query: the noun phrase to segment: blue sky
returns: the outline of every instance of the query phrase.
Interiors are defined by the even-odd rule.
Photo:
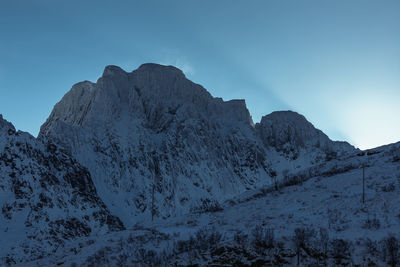
[[[315,125],[335,140],[346,140],[361,148],[368,148],[393,142],[400,141],[400,46],[400,1],[343,0],[331,1],[223,1],[160,1],[43,1],[4,1],[0,1],[0,112],[19,129],[37,135],[40,126],[50,113],[53,106],[75,83],[84,80],[96,81],[105,66],[111,64],[119,65],[129,72],[146,62],[152,62],[175,65],[184,70],[188,78],[202,85],[214,95],[225,99],[244,98],[255,122],[272,111],[291,109],[303,114]]]

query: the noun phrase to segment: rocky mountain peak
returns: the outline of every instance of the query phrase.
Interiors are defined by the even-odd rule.
[[[178,68],[174,66],[168,65],[164,65],[153,63],[144,63],[146,64],[142,64],[137,70],[138,72],[142,71],[155,72],[160,72],[177,75],[184,76],[184,75],[183,71]]]
[[[15,127],[9,122],[3,118],[2,114],[0,114],[0,135],[3,132],[12,133],[10,132],[14,133],[15,131]]]
[[[108,76],[125,75],[128,73],[123,70],[123,69],[118,66],[113,65],[110,65],[106,66],[103,72],[102,78],[103,77]]]
[[[76,84],[71,89],[54,108],[49,118],[41,128],[41,134],[47,134],[48,130],[59,121],[71,125],[78,126],[96,123],[100,121],[115,121],[120,119],[123,114],[136,119],[145,120],[145,124],[152,125],[157,120],[157,124],[170,121],[182,116],[186,118],[193,117],[211,117],[219,120],[223,117],[232,121],[241,121],[251,125],[253,124],[249,113],[243,100],[222,101],[222,99],[212,97],[207,90],[187,79],[181,70],[172,66],[167,66],[151,63],[141,65],[137,70],[129,73],[117,66],[110,65],[105,67],[103,75],[95,84],[87,81]]]
[[[267,121],[273,121],[277,122],[278,121],[282,122],[299,123],[312,124],[307,121],[307,120],[304,116],[294,111],[288,110],[286,111],[275,111],[271,113],[268,115],[262,117],[261,122],[261,123],[265,123]]]
[[[324,158],[326,153],[330,154],[343,153],[352,151],[356,148],[345,142],[335,142],[329,139],[329,137],[320,130],[315,128],[313,124],[308,121],[304,116],[293,111],[277,111],[262,117],[261,121],[256,126],[257,131],[264,144],[269,147],[274,147],[277,151],[282,152],[289,157],[294,159],[298,158],[301,150],[305,151],[319,149],[324,156]]]
[[[293,111],[277,111],[262,117],[261,121],[258,125],[259,130],[263,133],[261,135],[267,143],[265,144],[276,146],[274,145],[280,146],[288,142],[294,143],[296,145],[300,146],[304,146],[307,142],[316,139],[324,138],[328,139],[328,137],[319,130],[314,127],[304,116],[297,113]]]
[[[268,136],[278,134],[279,131],[280,137],[276,136],[279,140],[275,141],[280,142],[290,141],[290,139],[296,135],[304,141],[306,141],[318,135],[324,135],[321,131],[316,129],[304,116],[299,114],[296,112],[288,110],[289,111],[277,111],[265,116],[263,116],[259,124],[257,124],[258,128],[264,132],[263,136],[267,135]]]

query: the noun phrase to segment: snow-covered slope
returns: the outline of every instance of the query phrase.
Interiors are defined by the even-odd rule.
[[[273,178],[282,178],[290,171],[295,171],[326,162],[329,153],[352,153],[356,150],[350,145],[330,141],[323,133],[317,130],[301,116],[290,113],[274,113],[266,117],[255,127],[243,100],[224,101],[213,97],[201,86],[188,80],[180,70],[174,67],[154,64],[144,64],[130,74],[115,66],[106,67],[102,76],[96,83],[84,82],[76,84],[55,106],[49,118],[41,128],[40,138],[49,139],[63,147],[90,171],[99,194],[111,211],[119,216],[127,226],[142,220],[147,220],[153,217],[168,217],[195,211],[218,209],[220,203],[243,192],[265,186],[273,182]]]
[[[65,248],[53,256],[44,260],[32,262],[32,266],[47,264],[54,264],[58,262],[101,265],[112,265],[175,266],[188,266],[196,264],[200,266],[339,266],[389,266],[393,259],[400,263],[399,245],[400,209],[400,200],[398,196],[400,191],[400,143],[358,153],[344,159],[333,159],[321,167],[320,173],[300,181],[294,178],[291,185],[282,186],[279,190],[269,189],[248,191],[224,203],[221,211],[202,213],[197,213],[165,219],[158,218],[153,222],[137,225],[132,229],[112,235],[106,235],[98,241],[87,242],[91,245],[82,248],[77,245]],[[365,166],[365,203],[362,202],[363,166]],[[77,251],[76,255],[68,255],[67,251],[72,249]]]
[[[112,215],[103,202],[98,196],[89,172],[77,162],[52,143],[39,141],[27,133],[16,131],[12,124],[8,122],[0,115],[0,205],[1,209],[0,220],[1,243],[0,248],[0,265],[7,263],[11,264],[44,257],[53,253],[60,247],[81,237],[91,236],[124,229],[122,222],[116,217]]]

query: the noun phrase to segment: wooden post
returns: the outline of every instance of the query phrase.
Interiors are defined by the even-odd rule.
[[[153,221],[155,213],[155,203],[154,205],[155,199],[155,189],[156,183],[157,185],[160,180],[160,172],[158,160],[155,155],[155,151],[153,151],[152,154],[153,154],[152,159],[153,157],[153,177],[152,196],[152,211],[151,209],[152,217],[152,221]]]
[[[152,194],[152,209],[151,207],[152,220],[153,222],[154,214],[154,192],[155,188],[154,181],[153,179]]]
[[[362,193],[362,202],[364,205],[365,201],[365,163],[363,163],[363,178]]]

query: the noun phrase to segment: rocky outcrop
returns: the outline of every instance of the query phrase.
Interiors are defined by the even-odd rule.
[[[1,264],[10,263],[17,263],[21,260],[29,260],[41,258],[52,253],[59,247],[72,240],[82,237],[124,229],[122,222],[116,217],[112,215],[98,195],[88,171],[76,161],[51,142],[39,141],[27,133],[17,132],[12,124],[4,120],[0,114],[0,205],[1,209],[0,220],[0,229],[3,243],[8,245],[0,247],[0,260]]]
[[[327,135],[314,127],[311,123],[307,121],[305,117],[293,111],[278,111],[262,117],[261,122],[256,124],[256,129],[259,136],[265,146],[272,147],[288,159],[295,160],[300,157],[307,155],[315,156],[314,160],[321,161],[346,154],[355,152],[354,147],[347,143],[330,140]]]

